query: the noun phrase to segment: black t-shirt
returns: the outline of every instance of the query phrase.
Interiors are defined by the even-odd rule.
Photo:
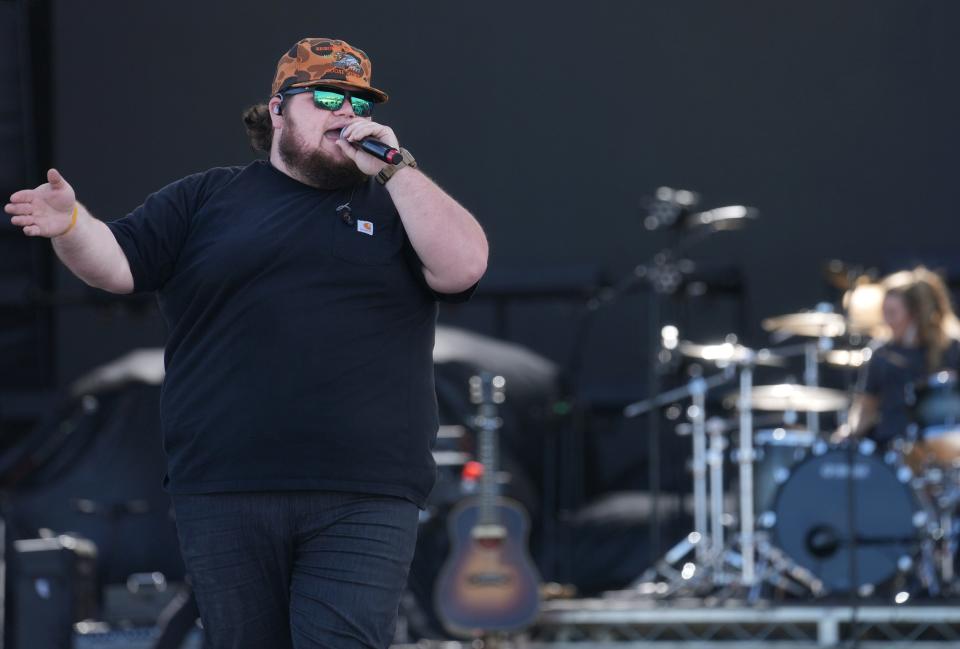
[[[431,291],[387,191],[371,180],[354,190],[324,192],[299,183],[262,160],[243,167],[217,168],[181,179],[153,194],[129,216],[108,224],[130,263],[136,291],[155,291],[168,328],[160,415],[168,461],[167,488],[174,493],[327,489],[400,496],[422,506],[436,478],[431,449],[438,426],[432,355],[438,299],[463,300],[473,291],[443,297]],[[335,209],[350,200],[349,220]]]
[[[911,385],[918,386],[935,372],[927,367],[926,349],[921,347],[907,347],[893,343],[886,343],[874,351],[861,380],[863,391],[879,400],[879,421],[871,436],[879,442],[886,443],[892,439],[905,436],[912,419],[912,406],[907,403],[907,388]],[[957,371],[960,367],[960,343],[953,340],[943,354],[938,370],[943,369]]]

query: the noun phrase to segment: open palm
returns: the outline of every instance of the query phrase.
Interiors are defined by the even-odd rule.
[[[47,174],[48,182],[33,189],[22,190],[14,193],[4,208],[6,213],[12,215],[11,222],[15,225],[23,228],[23,232],[28,236],[54,237],[66,231],[70,226],[76,199],[74,190],[56,169],[50,169]]]

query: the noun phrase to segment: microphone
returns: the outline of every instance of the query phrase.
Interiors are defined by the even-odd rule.
[[[369,137],[363,139],[359,142],[349,142],[355,147],[360,149],[389,164],[398,164],[402,159],[402,155],[399,150],[388,145],[378,140]]]

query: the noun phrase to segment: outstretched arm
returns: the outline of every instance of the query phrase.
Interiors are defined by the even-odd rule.
[[[58,257],[75,275],[89,285],[115,293],[129,293],[133,291],[134,283],[128,260],[108,227],[101,221],[92,216],[86,208],[76,201],[74,190],[56,169],[50,169],[47,174],[48,182],[33,189],[22,190],[14,193],[3,209],[12,216],[11,223],[22,228],[25,236],[49,238]]]

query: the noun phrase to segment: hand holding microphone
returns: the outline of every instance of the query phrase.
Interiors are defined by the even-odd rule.
[[[396,136],[390,128],[370,121],[356,121],[341,129],[341,137],[338,143],[347,155],[352,158],[360,170],[369,175],[375,175],[383,166],[379,163],[373,164],[364,156],[357,156],[357,150],[363,151],[378,160],[390,164],[398,164],[402,159]]]
[[[357,143],[351,143],[358,148],[389,164],[397,164],[403,159],[399,150],[371,137],[368,137],[361,140]]]

